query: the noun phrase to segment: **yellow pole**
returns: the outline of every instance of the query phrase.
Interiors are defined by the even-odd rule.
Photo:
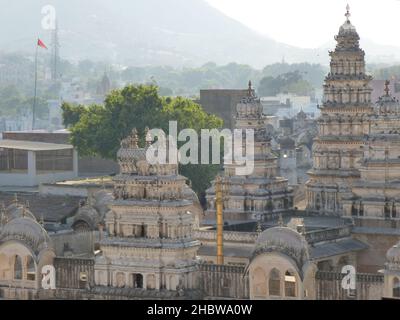
[[[222,185],[222,181],[221,177],[218,176],[216,179],[216,185],[215,183],[216,193],[216,201],[217,235],[217,264],[219,265],[223,265],[224,263],[223,248],[223,200]]]

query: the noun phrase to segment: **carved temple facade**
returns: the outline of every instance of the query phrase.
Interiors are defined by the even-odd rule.
[[[178,164],[152,165],[146,161],[146,151],[151,142],[147,140],[145,148],[138,148],[138,136],[135,129],[131,135],[122,141],[121,148],[118,153],[118,159],[121,169],[121,173],[115,177],[114,199],[109,205],[110,211],[106,214],[105,221],[107,236],[100,243],[100,248],[102,255],[96,258],[95,269],[95,282],[97,286],[139,289],[177,291],[191,289],[196,287],[197,253],[199,242],[193,238],[193,230],[196,220],[191,210],[192,202],[185,198],[186,178],[178,174]]]
[[[236,129],[240,129],[244,132],[248,129],[254,130],[254,168],[253,172],[247,175],[237,174],[242,166],[236,162],[224,165],[223,186],[225,196],[224,203],[224,221],[235,220],[265,220],[266,218],[275,216],[292,208],[293,204],[293,197],[292,190],[288,187],[288,183],[287,179],[278,176],[278,160],[271,150],[271,140],[266,131],[266,120],[262,112],[263,108],[259,99],[254,94],[250,81],[247,96],[242,98],[236,109]],[[213,186],[206,191],[207,209],[205,214],[208,219],[215,219],[215,182],[213,182]]]

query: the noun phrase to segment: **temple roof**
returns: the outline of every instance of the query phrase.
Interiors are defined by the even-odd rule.
[[[347,5],[346,10],[347,11],[345,15],[346,19],[346,20],[342,26],[341,26],[339,31],[339,35],[345,35],[349,33],[352,33],[357,34],[356,28],[352,25],[349,19],[351,15],[350,12],[350,7],[351,6]]]

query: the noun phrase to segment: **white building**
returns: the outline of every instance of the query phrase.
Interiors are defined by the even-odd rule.
[[[76,150],[70,145],[27,141],[11,140],[0,140],[0,186],[19,186],[28,187],[37,186],[43,183],[55,182],[70,179],[75,179],[78,175],[78,159]]]

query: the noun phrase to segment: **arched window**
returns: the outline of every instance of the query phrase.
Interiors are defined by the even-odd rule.
[[[22,261],[21,257],[17,255],[16,257],[15,255],[14,266],[14,279],[18,280],[22,280],[23,269],[22,266]]]
[[[284,280],[285,288],[285,296],[288,297],[296,297],[296,278],[294,274],[294,273],[287,271],[285,274],[285,282]]]
[[[280,283],[280,274],[279,270],[275,269],[272,269],[269,275],[269,295],[272,296],[281,296]]]
[[[136,288],[143,288],[143,275],[141,274],[133,274],[133,287]]]
[[[396,276],[393,280],[393,297],[398,298],[400,298],[400,281]]]
[[[27,259],[27,280],[29,280],[34,281],[36,277],[35,278],[36,274],[34,259],[33,261],[32,257],[28,256]]]

